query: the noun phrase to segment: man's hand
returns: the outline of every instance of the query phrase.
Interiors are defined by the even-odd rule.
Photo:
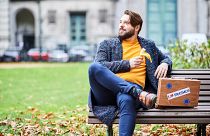
[[[154,75],[157,79],[161,78],[166,77],[166,76],[168,69],[168,64],[166,63],[161,63],[157,68],[155,72],[155,75]]]
[[[132,68],[134,68],[140,66],[140,65],[143,61],[143,57],[139,56],[132,58],[129,60],[130,66]]]

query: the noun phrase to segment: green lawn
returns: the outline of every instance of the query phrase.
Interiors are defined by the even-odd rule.
[[[43,111],[50,112],[57,112],[61,111],[65,109],[74,109],[78,105],[87,105],[87,99],[89,90],[88,77],[88,69],[89,63],[76,63],[54,64],[39,64],[44,66],[43,67],[21,68],[6,68],[0,69],[0,112],[9,112],[15,110],[23,110],[29,107],[37,108]]]
[[[74,135],[100,135],[102,136],[106,134],[106,125],[91,125],[87,124],[87,102],[89,90],[88,75],[88,69],[89,63],[52,63],[22,64],[6,65],[5,67],[0,64],[0,135],[36,135],[40,136],[44,135],[48,136],[55,135],[67,135],[65,136]],[[194,134],[195,127],[191,125],[190,126],[176,125],[171,126],[163,125],[137,125],[133,136],[142,135],[142,133],[146,133],[149,135],[172,135],[185,133],[190,134]],[[118,135],[118,125],[114,125],[114,133]]]

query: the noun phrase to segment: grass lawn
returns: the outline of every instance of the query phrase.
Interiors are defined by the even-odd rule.
[[[100,135],[102,136],[106,134],[106,125],[90,125],[86,123],[87,115],[87,105],[89,89],[88,76],[88,69],[89,63],[61,63],[63,64],[55,63],[21,63],[19,64],[0,64],[0,136],[5,135],[11,136],[16,135],[67,135]],[[146,135],[179,135],[184,133],[186,134],[193,135],[195,131],[195,127],[191,125],[149,125],[137,125],[133,136]],[[118,135],[118,125],[114,125],[114,133]]]
[[[88,72],[87,74],[89,63],[76,63],[54,64],[43,64],[41,63],[39,67],[34,66],[29,68],[19,67],[15,68],[0,68],[0,113],[6,112],[10,112],[12,110],[23,110],[29,107],[37,108],[44,111],[49,112],[57,112],[62,111],[65,109],[72,109],[76,108],[76,105],[87,105],[87,99],[89,90],[88,77]]]

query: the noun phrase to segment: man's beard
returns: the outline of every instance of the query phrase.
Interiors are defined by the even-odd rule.
[[[131,30],[127,32],[122,35],[119,34],[119,36],[121,39],[122,40],[128,39],[129,38],[133,36],[134,34],[134,29]]]

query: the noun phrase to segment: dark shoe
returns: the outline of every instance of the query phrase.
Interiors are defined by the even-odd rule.
[[[135,98],[137,99],[137,97],[138,99],[142,91],[141,89],[138,89],[134,87],[130,90],[129,94],[130,92],[130,96],[131,95]]]
[[[142,91],[139,97],[139,100],[149,109],[156,107],[155,106],[156,101],[157,97],[157,95],[152,93],[149,93],[145,91]]]

